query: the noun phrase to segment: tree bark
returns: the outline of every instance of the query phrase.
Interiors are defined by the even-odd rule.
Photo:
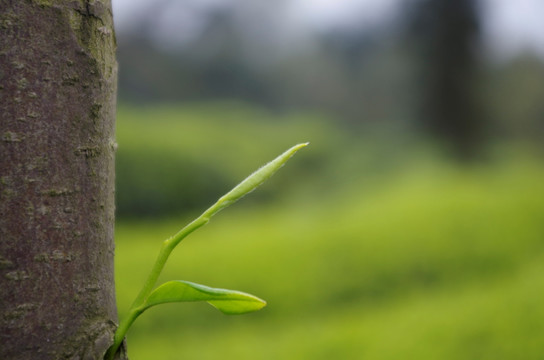
[[[117,67],[115,56],[115,42],[110,0],[0,0],[0,318],[0,359],[101,359],[112,341],[117,319],[113,276],[114,174],[114,128]]]

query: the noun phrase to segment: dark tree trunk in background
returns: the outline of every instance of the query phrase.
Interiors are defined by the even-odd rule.
[[[413,9],[412,22],[413,35],[417,39],[421,68],[421,82],[415,86],[421,89],[421,116],[424,129],[440,140],[447,142],[458,157],[468,159],[477,155],[481,149],[484,140],[484,122],[477,97],[478,58],[477,49],[480,31],[477,4],[475,0],[419,0]]]
[[[111,343],[117,319],[113,275],[114,175],[114,123],[117,68],[110,0],[83,1],[0,0],[0,313],[0,359],[101,359]]]

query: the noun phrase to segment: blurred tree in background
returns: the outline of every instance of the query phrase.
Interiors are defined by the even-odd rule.
[[[289,2],[245,1],[221,1],[212,6],[190,1],[181,2],[161,0],[148,4],[140,16],[118,31],[118,45],[120,101],[127,106],[164,103],[189,106],[178,119],[185,124],[200,116],[225,118],[226,113],[213,114],[203,109],[227,102],[246,104],[240,118],[246,119],[250,115],[268,122],[281,122],[285,114],[306,113],[328,118],[335,127],[360,135],[355,141],[363,141],[363,134],[380,133],[380,140],[392,151],[409,143],[437,143],[450,150],[450,154],[462,160],[480,158],[489,145],[506,140],[529,140],[538,146],[544,126],[543,58],[529,52],[509,58],[495,58],[484,43],[482,0],[416,0],[403,2],[394,15],[382,21],[373,21],[360,9],[354,9],[350,23],[301,31],[286,17]],[[199,205],[198,199],[208,201],[221,191],[218,187],[223,180],[209,165],[195,166],[200,160],[186,158],[188,154],[162,156],[174,160],[160,164],[146,154],[126,150],[121,142],[118,160],[118,209],[120,214],[132,213],[153,214],[161,209],[189,211]],[[145,176],[135,176],[135,161],[148,158],[150,172]],[[166,172],[172,180],[168,185],[150,179]],[[199,190],[184,194],[178,193],[182,183]],[[184,174],[173,171],[172,164],[181,164],[177,168],[191,169]],[[193,112],[190,104],[202,103],[203,108]],[[169,119],[175,118],[173,109],[164,115]],[[206,180],[196,180],[201,174]]]
[[[473,157],[480,151],[484,140],[485,122],[477,92],[479,75],[479,66],[478,47],[480,27],[476,0],[422,0],[415,3],[411,9],[412,35],[418,48],[420,71],[420,80],[418,84],[420,91],[421,120],[425,130],[434,136],[451,144],[456,155],[465,159]]]
[[[493,92],[511,93],[506,83],[498,80],[515,60],[502,61],[491,58],[481,38],[481,3],[474,0],[423,0],[406,2],[392,19],[378,23],[368,23],[362,12],[358,23],[315,30],[304,34],[291,33],[285,16],[286,2],[268,5],[261,1],[222,2],[221,6],[201,7],[163,0],[152,3],[131,26],[119,31],[120,101],[133,103],[206,101],[211,100],[241,100],[276,110],[305,109],[324,111],[349,124],[381,124],[404,123],[417,130],[422,124],[432,136],[454,145],[458,155],[467,156],[476,153],[485,136],[497,124],[493,110],[501,106],[488,95]],[[538,76],[543,60],[535,57],[536,63],[520,71]],[[541,88],[524,89],[530,98],[542,96]],[[172,15],[179,17],[177,21],[168,21]]]

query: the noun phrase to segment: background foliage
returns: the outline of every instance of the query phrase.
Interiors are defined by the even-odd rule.
[[[544,294],[544,187],[544,167],[539,153],[519,143],[498,144],[489,148],[486,162],[465,166],[414,140],[391,141],[395,134],[385,137],[383,133],[352,134],[312,114],[281,116],[233,102],[179,107],[141,108],[120,107],[118,125],[118,193],[120,215],[117,230],[117,258],[118,298],[121,314],[126,310],[151,264],[160,242],[255,168],[295,142],[309,140],[311,145],[260,189],[218,217],[176,249],[162,280],[180,279],[248,291],[267,300],[269,305],[258,313],[239,317],[222,316],[204,304],[169,305],[149,310],[128,334],[130,358],[267,359],[335,358],[360,359],[362,355],[374,359],[412,358],[423,359],[539,359],[544,349],[540,340],[544,334],[544,312],[539,302]],[[144,158],[143,163],[129,163]]]
[[[118,118],[117,195],[117,256],[118,298],[121,314],[126,310],[144,278],[160,243],[255,169],[295,143],[308,141],[312,144],[256,192],[220,215],[176,249],[162,280],[180,279],[251,292],[269,302],[261,312],[241,317],[224,317],[202,304],[170,305],[147,312],[127,335],[131,360],[164,359],[541,359],[544,352],[544,310],[540,304],[544,293],[544,170],[542,141],[544,132],[544,63],[535,46],[500,58],[490,44],[485,21],[500,2],[479,0],[423,0],[388,2],[356,2],[344,21],[303,30],[304,19],[287,16],[294,2],[258,0],[205,2],[154,0],[118,32],[120,105]],[[376,21],[360,4],[398,4],[387,20]]]

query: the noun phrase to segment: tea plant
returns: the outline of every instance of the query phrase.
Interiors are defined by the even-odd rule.
[[[303,143],[292,147],[279,156],[256,171],[223,196],[214,204],[194,220],[183,228],[177,233],[163,242],[158,256],[146,281],[130,308],[127,317],[121,320],[114,337],[114,342],[105,355],[105,360],[113,360],[128,330],[132,324],[144,311],[153,306],[166,303],[176,302],[205,301],[225,314],[241,314],[256,311],[265,306],[266,302],[253,295],[233,290],[213,288],[191,282],[178,280],[167,282],[153,289],[172,251],[189,234],[208,223],[213,215],[232,204],[256,188],[269,178],[280,168],[300,149],[309,144]]]

